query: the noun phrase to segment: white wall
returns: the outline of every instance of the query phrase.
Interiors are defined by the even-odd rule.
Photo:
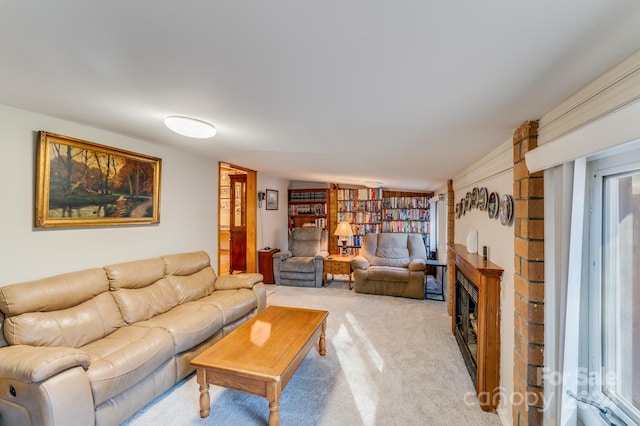
[[[257,246],[260,250],[265,247],[276,248],[283,250],[287,249],[288,241],[288,189],[290,182],[289,180],[261,173],[257,174],[257,192],[263,192],[267,189],[278,190],[278,210],[266,210],[266,204],[264,200],[257,212]]]
[[[124,261],[147,258],[170,253],[198,250],[206,250],[215,262],[217,258],[217,209],[218,161],[199,157],[151,143],[54,118],[0,105],[0,186],[1,190],[0,231],[0,286],[51,275]],[[35,181],[35,160],[37,133],[40,129],[156,157],[162,158],[160,223],[156,225],[108,227],[33,229]]]
[[[512,410],[508,400],[509,396],[513,394],[513,381],[514,309],[514,225],[502,226],[498,218],[490,219],[486,210],[473,209],[455,221],[455,243],[465,245],[469,231],[478,231],[478,252],[482,254],[482,245],[489,247],[489,260],[504,269],[501,284],[501,322],[500,385],[503,391],[498,409],[498,414],[505,425],[512,423]],[[486,187],[490,193],[497,192],[500,197],[505,194],[513,195],[513,166],[512,141],[508,140],[464,172],[453,179],[453,184],[455,196],[454,203],[458,202],[475,187]]]

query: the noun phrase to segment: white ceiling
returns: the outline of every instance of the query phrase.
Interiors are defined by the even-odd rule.
[[[0,0],[0,103],[42,113],[177,148],[273,175],[298,180],[361,184],[366,180],[380,181],[388,188],[434,190],[510,137],[513,129],[526,120],[536,119],[640,47],[640,0],[409,0],[187,1]],[[195,140],[172,134],[163,125],[163,118],[169,114],[187,115],[213,122],[219,131],[215,139]]]

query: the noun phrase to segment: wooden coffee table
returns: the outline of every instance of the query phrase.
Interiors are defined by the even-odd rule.
[[[315,342],[319,340],[319,353],[324,356],[326,352],[326,343],[325,339],[327,311],[275,306],[270,306],[192,360],[191,364],[195,366],[200,395],[200,416],[205,419],[210,413],[209,384],[217,385],[265,397],[269,402],[269,426],[276,426],[280,424],[279,399],[282,391]]]

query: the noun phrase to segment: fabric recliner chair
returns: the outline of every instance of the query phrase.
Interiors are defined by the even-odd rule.
[[[288,242],[288,250],[275,253],[273,257],[273,268],[275,284],[280,285],[312,287],[321,287],[324,264],[324,259],[329,256],[328,249],[328,232],[318,227],[301,227],[292,229]]]
[[[354,257],[351,263],[354,274],[354,292],[424,299],[425,294],[426,249],[421,234],[393,233],[385,233],[375,234],[371,233],[364,236],[359,256]]]

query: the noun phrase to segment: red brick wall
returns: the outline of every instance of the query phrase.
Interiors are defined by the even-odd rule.
[[[544,365],[544,209],[543,172],[530,174],[524,160],[525,153],[537,146],[538,122],[526,122],[514,131],[513,138],[514,181],[513,188],[515,222],[514,223],[515,274],[514,279],[515,305],[514,316],[514,371],[513,424],[518,426],[523,425],[541,425],[543,421],[543,387],[538,370]]]

